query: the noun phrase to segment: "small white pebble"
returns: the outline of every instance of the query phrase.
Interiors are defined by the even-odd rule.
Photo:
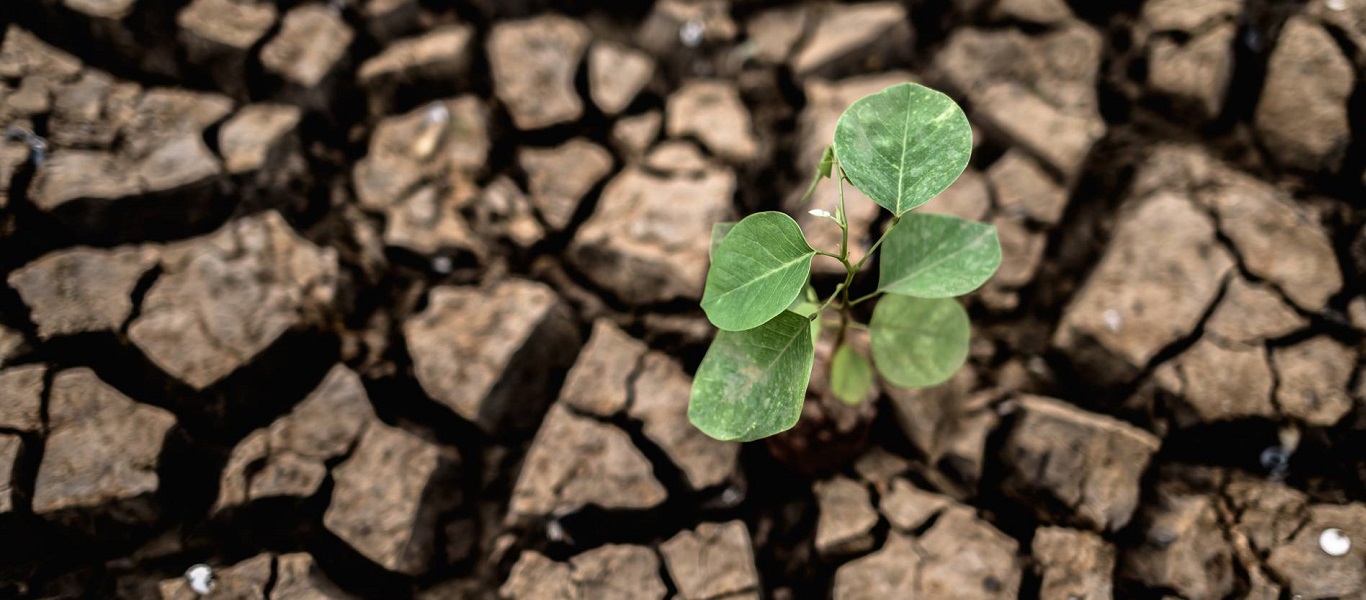
[[[704,26],[700,20],[689,20],[680,27],[679,34],[680,41],[687,47],[695,47],[699,45],[703,39],[704,31]]]
[[[1107,327],[1114,333],[1118,333],[1122,326],[1122,318],[1117,310],[1113,309],[1108,309],[1102,313],[1102,318]]]
[[[1322,550],[1331,556],[1342,556],[1348,553],[1351,548],[1351,541],[1342,530],[1335,528],[1329,528],[1322,531],[1319,538],[1319,543]]]
[[[432,259],[432,270],[440,274],[449,274],[453,268],[453,262],[451,258],[446,256],[438,256]]]
[[[426,124],[443,124],[450,120],[450,112],[446,104],[439,102],[434,102],[427,107],[424,112],[423,117]]]
[[[1327,0],[1325,4],[1330,9],[1336,11],[1342,11],[1346,9],[1346,6],[1344,0]]]
[[[196,564],[187,569],[184,576],[191,590],[200,595],[206,595],[210,593],[214,586],[214,576],[211,567],[205,564]]]
[[[830,212],[822,209],[812,209],[807,212],[813,216],[825,218],[832,218],[833,216]]]

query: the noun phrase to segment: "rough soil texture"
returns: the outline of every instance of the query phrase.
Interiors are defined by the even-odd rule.
[[[549,1],[2,0],[0,4],[0,459],[0,598],[198,598],[183,573],[202,562],[216,574],[211,598],[603,600],[994,599],[1366,599],[1366,0],[935,0],[759,3],[747,0]],[[938,87],[960,100],[974,125],[976,153],[960,181],[923,209],[996,224],[1005,254],[1000,273],[966,301],[975,326],[969,366],[935,389],[883,389],[857,409],[830,400],[823,363],[797,429],[747,446],[713,441],[686,423],[691,379],[713,333],[699,308],[712,224],[761,210],[788,210],[821,248],[834,249],[840,232],[805,211],[835,208],[835,186],[798,201],[844,107],[861,96],[909,79]],[[887,218],[852,187],[846,190],[854,256],[862,255]],[[814,285],[828,292],[842,275],[833,263],[816,261]]]

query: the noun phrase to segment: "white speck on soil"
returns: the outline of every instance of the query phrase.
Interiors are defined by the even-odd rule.
[[[212,568],[204,564],[196,564],[187,569],[184,576],[191,590],[202,596],[210,593],[214,587],[213,574]]]
[[[446,256],[438,256],[432,259],[432,270],[440,274],[449,274],[453,268],[453,262],[451,258]]]
[[[1122,329],[1122,318],[1116,309],[1108,309],[1102,314],[1102,318],[1107,326],[1112,332],[1117,333]]]
[[[1330,9],[1336,11],[1342,11],[1346,9],[1346,6],[1344,0],[1327,0],[1325,4]]]
[[[691,48],[699,45],[703,39],[704,27],[701,21],[697,20],[691,20],[686,22],[680,27],[679,34],[680,41],[686,46]]]
[[[1337,557],[1347,554],[1351,548],[1351,540],[1342,530],[1335,528],[1329,528],[1322,531],[1319,538],[1319,544],[1322,550],[1331,556]]]

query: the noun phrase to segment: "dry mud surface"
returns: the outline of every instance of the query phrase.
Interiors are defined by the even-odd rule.
[[[181,573],[202,562],[217,574],[212,598],[800,599],[1366,599],[1366,184],[1366,0],[927,0],[769,5],[745,0],[569,1],[5,0],[0,11],[0,393],[0,598],[198,598]],[[887,391],[855,410],[813,392],[797,430],[745,447],[711,441],[686,423],[690,380],[712,333],[699,308],[711,223],[770,208],[800,214],[818,248],[839,238],[796,203],[842,109],[860,96],[908,79],[944,88],[964,104],[978,135],[973,164],[951,190],[924,208],[996,223],[1006,255],[1000,273],[967,301],[976,327],[969,367],[938,389]],[[866,247],[884,222],[872,203],[852,192],[853,243]],[[817,263],[816,285],[829,290],[833,265]],[[831,209],[835,190],[825,189],[813,206]]]

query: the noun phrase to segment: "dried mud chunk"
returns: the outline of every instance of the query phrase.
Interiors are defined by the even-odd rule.
[[[729,161],[740,163],[756,158],[759,148],[758,140],[753,131],[752,119],[737,90],[732,84],[717,80],[692,80],[685,83],[669,97],[666,109],[666,133],[672,137],[694,136],[710,151]]]
[[[1079,364],[1093,370],[1097,379],[1118,384],[1136,376],[1163,348],[1191,333],[1217,295],[1233,261],[1215,238],[1215,229],[1209,218],[1182,197],[1169,193],[1160,193],[1139,202],[1124,214],[1103,258],[1065,312],[1052,342]]]
[[[1017,598],[1022,574],[1016,556],[1018,545],[1016,541],[975,516],[970,508],[960,506],[947,509],[918,541],[921,559],[919,578],[919,590],[927,598],[959,598],[965,600],[1003,600]]]
[[[1206,335],[1178,357],[1159,366],[1154,375],[1160,387],[1175,396],[1175,416],[1179,426],[1253,417],[1274,417],[1276,413],[1272,400],[1273,376],[1266,348],[1261,345],[1246,345],[1224,342],[1206,331]]]
[[[987,284],[989,288],[1016,289],[1023,287],[1032,282],[1039,268],[1042,264],[1047,244],[1047,235],[1031,230],[1022,218],[999,214],[991,221],[997,230],[1003,256],[1000,268],[993,278]]]
[[[946,470],[968,488],[956,491],[966,492],[975,487],[983,469],[986,438],[999,419],[989,405],[989,397],[970,394],[977,381],[972,369],[962,369],[947,382],[935,387],[912,389],[884,385],[884,391],[888,394],[896,421],[911,443],[926,455],[927,461],[938,469]]]
[[[1147,432],[1106,416],[1087,412],[1053,399],[1027,396],[1019,399],[1020,417],[1004,444],[1001,455],[1009,473],[1004,486],[1007,492],[1028,502],[1039,494],[1044,494],[1072,512],[1070,516],[1080,524],[1099,531],[1116,531],[1128,523],[1139,502],[1140,480],[1150,459],[1160,446],[1160,440]],[[1035,502],[1043,519],[1049,516],[1043,505]]]
[[[994,7],[995,13],[1006,18],[1034,24],[1047,25],[1057,24],[1071,19],[1073,15],[1065,0],[1001,0]]]
[[[660,57],[673,55],[696,47],[704,42],[714,44],[733,41],[739,31],[731,16],[731,0],[661,0],[654,4],[652,11],[636,32],[635,41],[641,47]]]
[[[161,147],[151,152],[136,165],[137,176],[143,191],[151,193],[172,191],[209,182],[220,174],[221,166],[217,157],[204,143],[202,137],[196,134],[185,134],[174,139],[165,141]]]
[[[639,373],[632,384],[632,402],[629,409],[630,416],[643,422],[643,434],[657,445],[682,472],[687,483],[695,491],[723,484],[734,473],[741,444],[715,440],[691,425],[687,413],[693,379],[672,358],[657,352],[650,352],[644,359]]]
[[[667,569],[681,596],[690,600],[718,600],[757,590],[759,583],[750,536],[743,522],[731,521],[724,523],[701,523],[694,529],[681,532],[660,546]]]
[[[573,557],[570,562],[573,571],[571,577],[581,597],[602,600],[662,600],[668,592],[660,577],[660,562],[654,551],[647,547],[624,545],[608,545]]]
[[[590,33],[582,23],[556,14],[529,19],[497,23],[489,34],[487,48],[495,93],[507,109],[518,129],[529,130],[577,120],[583,114],[583,102],[576,92],[574,78],[590,39]]]
[[[612,126],[611,139],[613,146],[628,157],[636,157],[644,153],[659,135],[663,119],[662,114],[657,109],[636,115],[622,117]]]
[[[909,532],[919,528],[933,517],[954,504],[950,498],[919,489],[904,479],[898,478],[893,480],[890,489],[880,496],[879,509],[893,527],[905,532]]]
[[[694,175],[701,174],[712,164],[702,152],[694,143],[684,140],[666,140],[655,146],[644,159],[641,163],[644,167],[664,175],[676,176],[681,175]]]
[[[945,75],[947,84],[976,104],[989,87],[1003,83],[1014,83],[1036,94],[1046,103],[1067,114],[1094,122],[1094,126],[1101,126],[1096,89],[1105,39],[1094,29],[1080,21],[1069,20],[1057,28],[1036,36],[1027,36],[1017,28],[984,29],[962,28],[955,30],[935,59],[935,66]]]
[[[453,177],[449,187],[425,185],[387,207],[384,240],[387,245],[406,249],[421,255],[431,255],[450,249],[458,249],[482,258],[487,249],[460,211],[475,200],[478,192],[471,181]]]
[[[0,367],[5,366],[9,361],[20,353],[25,341],[23,335],[19,332],[0,324]]]
[[[799,174],[813,173],[834,135],[837,121],[847,107],[863,97],[908,80],[909,74],[895,72],[883,74],[852,77],[834,83],[811,77],[805,83],[807,103],[798,117],[799,144],[793,166]],[[839,247],[842,237],[841,229],[829,220],[810,215],[807,211],[813,207],[834,213],[838,205],[839,189],[837,182],[827,181],[819,185],[807,203],[798,202],[810,185],[805,175],[797,186],[789,190],[784,201],[785,211],[795,214],[812,247],[833,250]],[[844,187],[846,217],[849,228],[849,258],[853,261],[861,260],[872,242],[872,229],[881,212],[880,207],[851,184]],[[843,274],[848,271],[836,260],[817,256],[812,268],[819,273]]]
[[[44,379],[47,369],[42,365],[27,365],[10,368],[0,371],[0,429],[12,430],[31,433],[39,431],[42,427],[41,408],[45,383]],[[9,481],[1,477],[0,481]]]
[[[815,537],[815,548],[818,554],[826,557],[864,552],[872,548],[874,541],[872,531],[878,520],[877,512],[873,509],[869,492],[863,484],[841,476],[832,479],[815,482],[814,491],[819,508],[819,515]]]
[[[1197,2],[1191,2],[1187,0],[1147,0],[1143,5],[1141,14],[1143,22],[1150,28],[1156,31],[1176,31],[1193,34],[1206,25],[1216,20],[1235,17],[1242,11],[1244,0],[1205,0]]]
[[[177,143],[188,137],[197,138],[202,144],[204,130],[222,120],[232,112],[233,102],[222,95],[169,88],[154,88],[146,91],[138,100],[133,111],[125,125],[120,146],[123,153],[134,160],[144,160],[160,151],[169,143]]]
[[[129,327],[129,339],[160,368],[196,389],[205,389],[244,365],[290,330],[319,322],[335,296],[338,265],[335,250],[320,248],[298,236],[278,213],[272,211],[234,221],[211,235],[165,247],[162,252],[163,273],[148,291],[141,313]]]
[[[165,410],[134,402],[98,379],[90,369],[80,368],[60,372],[53,381],[49,402],[49,433],[37,478],[33,500],[34,513],[47,515],[70,509],[99,509],[106,505],[118,505],[117,515],[143,521],[151,519],[152,508],[145,504],[157,490],[159,482],[157,470],[164,437],[176,424],[175,417]]]
[[[207,595],[201,595],[192,589],[185,576],[161,581],[159,585],[159,592],[162,600],[197,600],[204,598],[231,600],[244,600],[269,598],[270,585],[274,575],[275,558],[272,554],[264,553],[225,568],[214,570],[212,592]]]
[[[1044,600],[1064,600],[1068,598],[1095,598],[1100,599],[1112,597],[1112,576],[1116,561],[1116,549],[1094,533],[1047,526],[1036,531],[1032,546],[1032,553],[1037,563],[1042,581],[1038,597]]]
[[[397,41],[388,46],[377,56],[366,61],[360,66],[357,76],[358,85],[370,91],[372,113],[385,113],[394,100],[394,95],[400,86],[421,82],[447,85],[467,78],[472,58],[473,27],[462,24],[450,24],[438,27],[418,36]]]
[[[570,577],[570,568],[567,564],[554,561],[537,552],[528,550],[523,552],[509,574],[508,580],[499,588],[499,597],[511,600],[575,600],[579,597]]]
[[[518,162],[527,174],[530,199],[551,229],[561,230],[569,225],[581,202],[590,190],[610,172],[613,164],[612,155],[605,149],[583,138],[576,138],[552,148],[524,148],[518,152]]]
[[[1235,277],[1229,282],[1223,298],[1205,325],[1205,332],[1234,343],[1251,344],[1287,335],[1308,325],[1308,320],[1302,317],[1283,301],[1270,287],[1263,284],[1249,282],[1240,277]]]
[[[974,115],[1007,139],[1042,160],[1069,181],[1074,181],[1079,175],[1092,147],[1105,133],[1105,125],[1096,115],[1060,110],[1031,93],[1027,88],[1015,83],[1003,83],[986,88],[975,102]]]
[[[276,579],[269,598],[276,600],[351,600],[353,596],[342,591],[321,572],[311,555],[302,552],[280,555],[276,560]]]
[[[81,61],[68,53],[48,44],[30,32],[12,23],[6,29],[3,43],[0,47],[0,77],[8,79],[19,79],[32,75],[41,75],[62,80],[71,80],[79,74],[82,68]]]
[[[630,336],[606,319],[599,319],[594,322],[590,336],[579,356],[567,375],[560,394],[560,402],[578,411],[603,417],[609,417],[622,411],[626,408],[631,380],[648,348],[644,343]]]
[[[518,248],[529,248],[545,237],[545,230],[535,213],[530,201],[516,184],[506,176],[499,176],[485,186],[470,208],[472,215],[468,224],[485,239],[503,238],[509,240]]]
[[[615,43],[599,41],[594,43],[588,53],[588,72],[590,95],[594,102],[603,113],[613,115],[627,108],[640,92],[653,78],[655,70],[654,60],[647,54]]]
[[[1307,311],[1321,311],[1330,297],[1342,288],[1343,281],[1329,235],[1323,228],[1302,215],[1285,195],[1269,185],[1240,173],[1224,171],[1220,173],[1218,188],[1205,193],[1201,199],[1217,213],[1219,230],[1231,240],[1248,271],[1274,284],[1293,302]]]
[[[1329,426],[1336,423],[1352,409],[1353,402],[1347,391],[1355,366],[1355,356],[1351,349],[1325,336],[1320,336],[1286,347],[1272,349],[1271,358],[1278,377],[1276,399],[1283,413],[1316,426]]]
[[[487,112],[481,100],[473,95],[460,97],[431,103],[397,117],[386,118],[378,124],[370,140],[368,154],[356,163],[353,173],[353,182],[360,205],[368,209],[385,210],[392,208],[424,183],[436,184],[451,179],[451,171],[472,176],[485,166],[490,146]],[[462,178],[452,183],[464,183]]]
[[[569,260],[595,283],[631,305],[653,304],[681,298],[694,299],[700,298],[705,277],[711,225],[731,217],[731,200],[736,186],[734,172],[719,168],[708,169],[702,176],[690,178],[653,176],[639,167],[629,166],[607,184],[592,217],[579,229],[569,247]]]
[[[1268,62],[1266,80],[1254,117],[1254,124],[1269,154],[1283,166],[1308,172],[1336,171],[1344,158],[1350,138],[1347,104],[1353,89],[1353,71],[1351,63],[1343,56],[1331,35],[1306,17],[1295,16],[1286,23]]]
[[[7,282],[14,287],[30,310],[30,316],[37,325],[39,336],[43,338],[103,331],[117,331],[129,317],[133,309],[131,295],[142,276],[156,264],[157,254],[149,248],[127,248],[109,249],[78,248],[51,253],[11,273]]]
[[[1192,600],[1215,600],[1226,597],[1233,591],[1235,583],[1232,551],[1221,529],[1214,500],[1207,496],[1179,493],[1162,488],[1157,502],[1146,506],[1140,518],[1140,531],[1144,537],[1142,545],[1127,550],[1121,558],[1120,576],[1140,582],[1148,587],[1168,589]]]
[[[806,25],[809,12],[806,6],[789,6],[764,9],[755,14],[745,25],[748,40],[754,47],[754,55],[760,62],[776,65],[784,63],[792,53],[794,47],[800,40]]]
[[[261,498],[286,496],[300,498],[312,497],[327,474],[327,462],[345,456],[365,429],[377,421],[359,377],[344,366],[336,365],[315,390],[288,414],[266,427],[253,432],[235,447],[222,474],[215,511],[238,506]]]
[[[427,394],[486,431],[495,432],[505,424],[520,428],[532,424],[542,405],[536,399],[552,394],[554,373],[571,365],[581,341],[569,308],[545,285],[523,280],[507,280],[485,289],[474,288],[434,287],[426,310],[405,322],[404,332],[418,381]]]
[[[0,433],[0,516],[10,513],[14,507],[12,483],[14,476],[14,470],[22,448],[21,439],[16,435]]]
[[[500,596],[514,600],[592,599],[597,600],[662,600],[668,592],[659,575],[660,562],[654,551],[647,547],[627,545],[607,545],[572,557],[568,564],[555,562],[534,551],[523,552],[508,579],[499,590]]]
[[[1344,505],[1315,504],[1309,507],[1307,523],[1286,543],[1273,550],[1267,560],[1267,567],[1279,576],[1279,580],[1286,583],[1290,594],[1305,598],[1356,598],[1366,593],[1366,533],[1366,506],[1358,502]],[[1335,556],[1325,551],[1320,541],[1324,531],[1330,528],[1339,529],[1352,543],[1345,555]]]
[[[278,164],[282,158],[281,154],[288,142],[296,133],[302,117],[302,111],[296,107],[282,104],[253,104],[243,108],[224,124],[219,133],[218,142],[228,173],[238,174],[269,168],[268,164]]]
[[[338,15],[322,4],[306,4],[291,10],[284,16],[279,33],[261,49],[260,60],[268,71],[303,89],[313,89],[339,68],[355,33]]]
[[[140,184],[131,169],[109,153],[100,151],[60,150],[52,154],[38,170],[30,186],[29,197],[40,210],[51,212],[69,203],[80,200],[110,201],[136,195],[141,192]]]
[[[0,209],[5,208],[8,204],[15,175],[24,164],[29,161],[32,153],[25,143],[14,141],[0,141]],[[3,97],[0,90],[0,101]],[[1,120],[4,114],[0,113]]]
[[[205,67],[218,85],[234,93],[246,92],[246,71],[252,49],[275,25],[278,19],[278,10],[274,3],[255,0],[194,0],[176,14],[176,23],[180,30],[179,37],[184,47],[188,62]]]
[[[1288,541],[1305,524],[1309,499],[1304,493],[1281,484],[1250,476],[1235,477],[1226,487],[1224,494],[1236,518],[1233,528],[1236,532],[1246,537],[1252,548],[1259,553],[1266,553]]]
[[[870,64],[880,66],[894,63],[904,58],[913,37],[906,9],[900,4],[892,2],[876,2],[856,5],[828,4],[812,17],[817,23],[791,61],[792,71],[799,77],[814,75],[830,76],[848,72],[863,72]]]
[[[890,598],[915,598],[918,593],[918,576],[921,559],[912,539],[892,531],[880,550],[841,566],[835,573],[834,586],[832,594],[835,600],[882,600]]]
[[[64,87],[63,93],[55,95],[53,109],[49,122],[50,142],[59,148],[82,148],[86,147],[107,148],[113,144],[125,124],[131,119],[142,92],[142,87],[134,83],[121,82],[102,72],[88,70],[81,73],[78,80]]]
[[[632,443],[626,432],[586,417],[577,416],[557,403],[552,406],[533,442],[513,490],[507,518],[510,524],[522,523],[591,504],[607,509],[649,509],[665,501],[666,491],[654,477],[652,465]]]
[[[1234,70],[1234,40],[1238,27],[1233,23],[1226,23],[1182,43],[1166,37],[1160,38],[1153,42],[1148,51],[1148,81],[1156,92],[1195,106],[1202,118],[1211,119],[1221,115]]]
[[[350,458],[333,472],[336,482],[323,522],[328,529],[360,553],[388,570],[414,575],[424,572],[432,556],[436,521],[441,512],[450,508],[451,500],[443,495],[452,493],[448,487],[456,459],[447,452],[400,429],[375,423],[366,428]]]
[[[1055,225],[1060,221],[1068,203],[1068,194],[1066,189],[1052,179],[1038,163],[1018,150],[1012,149],[995,162],[987,171],[986,176],[995,192],[996,201],[1001,210],[1015,214],[1020,214],[1047,225]]]

